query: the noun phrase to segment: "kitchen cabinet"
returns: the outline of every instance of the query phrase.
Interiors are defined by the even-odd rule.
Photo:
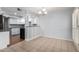
[[[25,31],[25,40],[29,41],[32,40],[33,34],[33,27],[26,26]]]
[[[72,29],[73,33],[72,31],[73,35],[73,37],[72,35],[74,43],[78,51],[79,51],[79,29]]]
[[[79,51],[79,9],[77,8],[76,8],[73,13],[72,16],[72,37],[75,45],[78,51]]]
[[[9,44],[10,38],[10,36],[9,31],[4,31],[6,32],[0,32],[0,49],[2,49],[7,48],[7,47],[10,43]]]
[[[11,28],[11,33],[12,35],[16,35],[20,34],[20,28]]]
[[[73,39],[75,43],[79,44],[79,29],[73,29]]]
[[[10,18],[9,20],[9,24],[25,24],[25,19],[19,18]]]
[[[17,19],[13,18],[10,18],[9,20],[9,24],[17,24]]]
[[[32,40],[40,36],[40,31],[39,33],[40,28],[39,30],[40,26],[26,26],[25,31],[25,39],[28,41]]]

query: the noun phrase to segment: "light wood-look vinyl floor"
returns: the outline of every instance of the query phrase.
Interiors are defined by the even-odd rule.
[[[10,42],[10,46],[18,43],[24,40],[20,38],[20,35],[13,35],[15,36],[11,36]]]
[[[63,40],[59,39],[49,38],[44,37],[41,37],[37,38],[33,40],[29,41],[25,41],[25,40],[21,42],[11,46],[0,51],[3,52],[77,52],[77,51],[72,41]]]

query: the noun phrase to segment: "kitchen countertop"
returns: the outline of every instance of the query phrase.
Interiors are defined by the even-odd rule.
[[[75,29],[79,30],[79,27],[75,28],[71,28],[73,29]]]
[[[10,30],[0,30],[0,32],[8,32]]]
[[[24,26],[27,27],[41,27],[37,25],[38,26],[31,25],[33,26]]]

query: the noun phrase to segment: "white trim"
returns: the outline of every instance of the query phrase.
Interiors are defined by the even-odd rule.
[[[31,38],[28,39],[28,38],[24,40],[28,41],[33,40],[39,37],[40,37],[40,35],[36,35],[38,36],[35,36]]]
[[[74,40],[62,38],[58,37],[48,36],[47,35],[43,35],[42,37],[53,38],[63,40],[72,41]],[[35,39],[41,36],[39,35],[33,37],[32,38],[26,39],[24,40],[29,41]]]
[[[32,40],[37,38],[41,36],[40,35],[36,35],[38,36],[35,36],[31,38]]]
[[[54,36],[43,35],[43,37],[52,38],[58,39],[62,40],[73,41],[72,39],[67,39],[59,37],[54,37],[56,36],[52,37]]]

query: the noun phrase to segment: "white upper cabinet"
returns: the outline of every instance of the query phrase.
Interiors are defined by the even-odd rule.
[[[9,20],[9,24],[25,24],[25,19],[23,18],[10,18]]]
[[[17,22],[18,21],[14,18],[10,18],[9,20],[9,24],[16,24]]]
[[[78,14],[79,12],[78,8],[76,8],[73,13],[72,16],[72,26],[73,28],[77,28],[77,27],[79,23],[78,24],[79,16]]]
[[[20,24],[25,24],[25,19],[23,18],[19,19],[17,19],[17,23]]]

